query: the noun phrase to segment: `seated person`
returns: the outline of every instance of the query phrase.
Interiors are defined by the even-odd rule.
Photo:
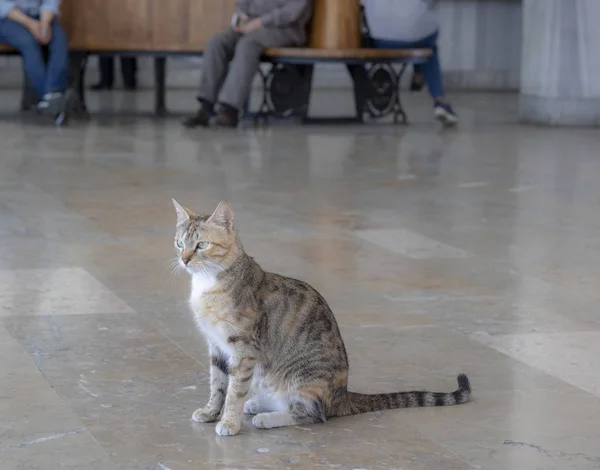
[[[36,91],[39,101],[37,106],[39,111],[45,114],[56,115],[62,111],[66,97],[65,92],[67,87],[68,73],[68,43],[66,35],[56,17],[59,13],[60,0],[0,0],[0,43],[5,43],[15,48],[20,52],[23,61],[25,74]],[[47,46],[49,51],[48,64],[43,59],[42,46]]]
[[[260,56],[265,48],[274,47],[301,46],[306,42],[307,24],[311,16],[312,0],[236,0],[236,13],[230,27],[218,33],[209,40],[204,50],[203,69],[198,98],[201,107],[196,114],[184,121],[184,125],[189,128],[212,125],[218,127],[237,127],[239,114],[249,97],[254,77],[260,64]],[[215,115],[214,108],[218,101],[219,106]]]
[[[114,57],[104,57],[100,56],[98,60],[100,77],[100,81],[92,86],[92,90],[98,91],[103,90],[112,90],[114,82],[114,72],[115,64]],[[137,59],[134,57],[121,56],[120,59],[121,72],[124,90],[135,90],[137,87]]]
[[[455,125],[458,121],[458,117],[445,97],[438,54],[437,39],[439,31],[439,25],[438,16],[430,0],[363,0],[363,4],[366,18],[373,41],[373,47],[393,49],[398,48],[429,48],[433,49],[433,55],[423,64],[414,65],[415,73],[412,88],[418,89],[420,80],[425,82],[434,101],[434,114],[444,125]]]

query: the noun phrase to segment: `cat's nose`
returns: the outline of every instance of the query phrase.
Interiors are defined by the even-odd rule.
[[[192,258],[187,257],[183,257],[182,260],[183,264],[187,266],[191,259]]]

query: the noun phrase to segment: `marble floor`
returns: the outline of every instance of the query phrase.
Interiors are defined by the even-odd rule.
[[[11,111],[19,100],[15,92],[0,92],[0,397],[0,470],[159,470],[228,469],[579,470],[600,469],[600,140],[597,130],[520,127],[514,119],[518,101],[513,95],[467,94],[454,97],[463,122],[456,131],[443,132],[431,121],[429,103],[422,97],[409,98],[412,126],[300,127],[289,125],[215,132],[182,130],[175,119],[155,120],[140,116],[105,117],[59,130],[16,117]],[[267,269],[306,280],[323,293],[337,315],[351,360],[351,388],[369,393],[419,388],[453,390],[457,373],[468,373],[473,387],[472,403],[456,407],[396,410],[336,419],[324,424],[258,432],[245,420],[240,436],[219,438],[211,425],[192,424],[190,414],[208,398],[208,365],[204,343],[196,331],[187,307],[188,278],[170,275],[175,216],[170,197],[201,211],[210,212],[221,198],[231,201],[246,249]],[[150,96],[91,96],[92,109],[151,108]],[[169,96],[171,105],[182,111],[189,103],[190,93]],[[341,95],[338,106],[352,106]]]

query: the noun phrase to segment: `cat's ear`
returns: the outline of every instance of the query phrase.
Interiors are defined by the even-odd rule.
[[[192,216],[195,215],[192,211],[186,208],[180,204],[173,198],[172,201],[176,211],[177,215],[177,223],[178,225],[185,222],[189,221]]]
[[[208,221],[213,223],[226,229],[231,232],[234,230],[234,213],[230,205],[226,201],[221,201],[213,213],[208,220]]]

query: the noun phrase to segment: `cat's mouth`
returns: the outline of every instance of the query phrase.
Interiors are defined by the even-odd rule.
[[[186,271],[190,274],[194,274],[197,270],[192,266],[189,265],[189,262],[187,265],[183,260],[179,259],[179,264],[182,269]]]

